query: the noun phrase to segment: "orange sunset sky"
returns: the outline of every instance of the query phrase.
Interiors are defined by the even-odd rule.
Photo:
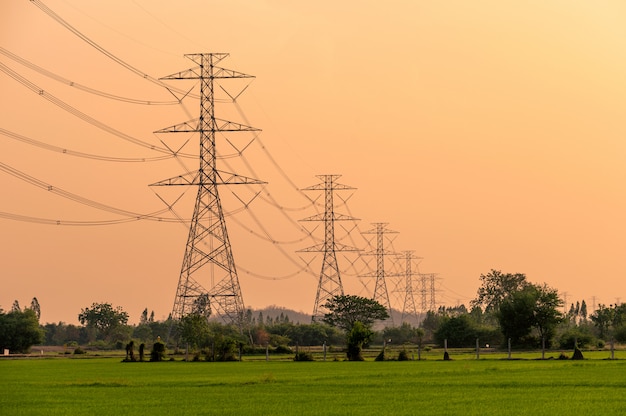
[[[174,206],[161,217],[190,219],[196,190],[147,186],[197,168],[197,161],[187,157],[151,160],[164,155],[136,142],[197,154],[197,136],[152,132],[199,116],[197,88],[181,104],[161,105],[181,95],[148,81],[196,66],[183,54],[211,52],[230,53],[220,66],[256,76],[253,80],[226,80],[220,83],[232,97],[245,89],[234,104],[220,87],[217,92],[216,116],[263,129],[257,138],[249,133],[218,137],[218,150],[228,170],[268,182],[264,187],[220,187],[235,262],[246,307],[276,305],[312,313],[322,256],[296,252],[320,241],[324,227],[298,221],[319,212],[299,190],[319,182],[315,175],[341,174],[340,182],[357,190],[339,193],[336,212],[360,218],[357,224],[342,223],[336,233],[342,242],[368,250],[369,236],[359,235],[380,221],[396,232],[387,241],[389,250],[413,250],[422,260],[412,270],[438,274],[436,298],[438,305],[469,304],[479,285],[479,276],[492,269],[525,274],[531,282],[554,286],[569,303],[585,299],[590,310],[594,304],[626,301],[624,279],[626,144],[626,5],[621,1],[315,1],[155,1],[3,0],[0,4],[0,189],[0,306],[7,311],[16,298],[24,307],[36,296],[42,306],[42,321],[76,323],[79,311],[97,301],[123,307],[135,323],[145,307],[164,320],[172,308],[188,231],[185,223],[145,220],[109,225],[94,224],[129,218],[94,206],[86,200],[134,213],[149,214]],[[345,292],[371,297],[375,279],[359,276],[375,265],[371,257],[360,260],[339,254]],[[394,278],[387,279],[394,308],[402,307]],[[174,88],[189,91],[195,81],[166,81]],[[75,201],[51,192],[47,186],[87,199]],[[83,86],[119,97],[114,100],[76,87]],[[405,268],[390,257],[386,261],[390,271]],[[75,34],[52,17],[47,8],[76,30]],[[128,64],[150,77],[137,75],[121,64]],[[59,225],[34,222],[34,218],[59,221]],[[146,159],[142,162],[118,162],[116,158]]]

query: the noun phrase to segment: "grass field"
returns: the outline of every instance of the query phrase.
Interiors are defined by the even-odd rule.
[[[119,358],[56,359],[40,358],[0,360],[0,415],[348,415],[580,415],[584,414],[621,415],[626,411],[626,360],[587,359],[583,361],[561,360],[502,360],[493,356],[477,360],[468,354],[452,361],[429,359],[423,361],[351,362],[340,361],[312,362],[266,361],[262,360],[224,363],[193,362],[121,363]]]

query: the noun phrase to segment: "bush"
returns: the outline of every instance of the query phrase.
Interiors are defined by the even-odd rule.
[[[275,353],[278,354],[289,354],[293,353],[292,349],[289,347],[285,345],[278,345],[274,350]]]
[[[315,361],[312,354],[310,352],[300,351],[296,353],[294,357],[294,361]]]
[[[153,347],[150,356],[150,361],[154,362],[161,361],[164,359],[165,353],[165,345],[164,343],[160,341],[156,341],[153,345]]]
[[[399,352],[398,357],[398,361],[408,361],[409,359],[409,357],[407,351],[404,349],[403,349]]]
[[[588,330],[576,327],[567,330],[560,335],[558,341],[559,347],[565,349],[571,349],[575,348],[575,341],[578,347],[585,347],[589,345],[592,345],[594,337]]]
[[[76,355],[85,354],[88,352],[84,350],[80,347],[76,347],[78,348],[75,348],[73,353]]]

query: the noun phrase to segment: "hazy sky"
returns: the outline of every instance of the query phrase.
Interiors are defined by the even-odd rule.
[[[256,76],[253,81],[225,81],[221,84],[233,97],[246,87],[234,105],[220,87],[216,116],[263,129],[257,138],[249,134],[219,136],[218,149],[228,170],[269,182],[264,188],[220,188],[245,305],[251,307],[278,305],[312,313],[322,256],[296,252],[314,244],[302,227],[321,239],[323,227],[297,221],[317,212],[298,189],[319,183],[316,175],[341,174],[340,182],[358,189],[341,194],[335,211],[361,219],[357,224],[341,223],[352,233],[341,242],[367,249],[367,241],[357,232],[372,229],[372,223],[385,222],[392,231],[389,250],[412,250],[423,260],[412,269],[437,274],[437,304],[468,303],[476,294],[480,275],[492,269],[526,274],[530,281],[554,286],[570,302],[585,299],[589,306],[626,300],[624,279],[626,146],[626,7],[622,1],[315,1],[151,1],[5,0],[0,3],[0,87],[0,184],[1,188],[0,307],[9,310],[15,298],[25,307],[35,295],[42,306],[42,321],[76,323],[79,310],[96,302],[110,302],[127,310],[135,323],[146,306],[161,320],[171,311],[188,231],[187,224],[146,220],[101,226],[94,223],[128,217],[59,196],[57,190],[111,207],[141,214],[155,213],[178,201],[161,217],[189,219],[196,190],[147,186],[197,168],[197,162],[187,156],[152,162],[163,154],[148,147],[169,147],[189,155],[197,151],[197,136],[152,132],[199,116],[197,89],[179,105],[155,105],[176,99],[165,88],[148,81],[195,66],[184,53],[229,52],[221,66]],[[357,260],[338,255],[346,292],[370,297],[375,279],[358,276],[373,259]],[[36,5],[46,6],[79,32],[77,36]],[[402,308],[392,277],[387,283],[395,308]],[[194,81],[167,81],[175,89],[191,90]],[[16,136],[47,144],[48,149],[16,140]],[[83,90],[82,86],[119,97],[115,100]],[[32,222],[32,218],[59,220],[59,226]],[[114,162],[115,158],[146,158],[146,162]],[[74,152],[102,156],[105,160],[75,156]],[[6,213],[29,217],[29,221],[8,219]],[[130,65],[149,77],[136,74],[121,64]],[[122,96],[145,104],[121,101]],[[310,261],[311,274],[302,269]]]

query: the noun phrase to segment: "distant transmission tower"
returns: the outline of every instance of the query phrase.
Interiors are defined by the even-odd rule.
[[[357,219],[341,214],[335,213],[334,208],[334,200],[333,195],[335,191],[344,190],[351,190],[356,189],[351,187],[337,183],[336,180],[342,175],[317,175],[318,178],[322,180],[322,183],[305,188],[302,190],[313,191],[324,191],[325,197],[325,210],[323,214],[315,215],[304,219],[301,221],[324,221],[325,233],[324,243],[301,250],[299,252],[323,252],[323,258],[322,265],[312,317],[312,321],[321,321],[328,311],[324,306],[328,300],[335,296],[344,294],[341,278],[336,256],[336,252],[343,251],[359,251],[359,249],[340,244],[335,241],[334,227],[334,221],[353,221]]]
[[[185,55],[199,66],[160,79],[168,80],[195,79],[200,81],[200,117],[196,119],[160,130],[155,133],[186,132],[199,132],[200,138],[199,171],[166,180],[153,184],[157,186],[180,185],[198,186],[198,191],[171,316],[175,321],[191,313],[200,313],[207,316],[213,311],[227,323],[235,323],[241,327],[245,308],[234,261],[218,190],[218,185],[229,184],[258,184],[263,182],[218,170],[216,166],[216,132],[229,132],[257,131],[259,129],[215,118],[214,111],[214,80],[225,78],[251,78],[252,76],[214,66],[229,55],[224,53],[205,53]]]
[[[386,228],[387,223],[372,223],[376,228],[361,233],[364,234],[376,234],[376,248],[374,253],[368,253],[370,254],[374,254],[376,258],[376,271],[374,276],[376,279],[373,300],[377,301],[387,309],[390,317],[389,319],[392,325],[394,324],[391,305],[387,288],[384,259],[385,255],[395,254],[384,249],[384,234],[397,233]]]
[[[401,324],[404,323],[406,318],[413,316],[416,324],[419,323],[419,316],[415,302],[414,295],[414,282],[413,278],[415,274],[412,270],[412,265],[413,261],[422,258],[413,256],[414,251],[404,251],[405,265],[405,296],[401,318]]]
[[[435,283],[437,274],[435,273],[424,274],[420,273],[420,278],[421,312],[424,313],[428,311],[436,312],[436,292]],[[427,300],[429,294],[430,296],[429,302]]]
[[[435,282],[436,278],[436,274],[432,273],[429,277],[430,281],[430,305],[429,310],[436,312],[436,300],[435,296],[436,296]]]

